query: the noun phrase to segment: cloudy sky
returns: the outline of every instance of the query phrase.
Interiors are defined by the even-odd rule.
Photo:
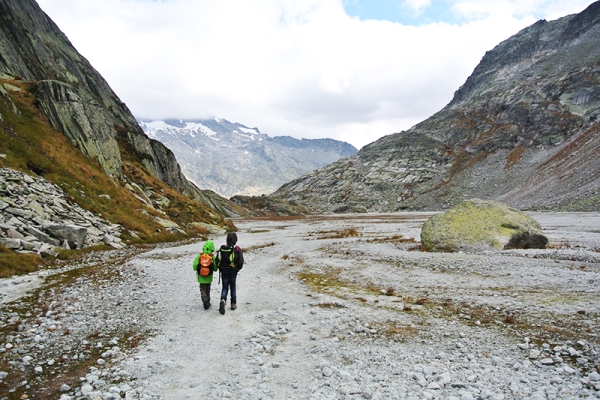
[[[550,20],[582,11],[593,0],[37,0],[41,7],[57,24],[83,56],[87,58],[138,118],[151,119],[181,118],[185,119],[222,118],[254,127],[271,136],[289,135],[299,138],[333,138],[346,141],[359,148],[385,135],[407,129],[436,112],[450,101],[455,90],[466,80],[487,50],[539,19]]]

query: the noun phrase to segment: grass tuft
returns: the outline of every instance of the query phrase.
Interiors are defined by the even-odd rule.
[[[36,271],[38,267],[42,264],[42,260],[37,254],[23,254],[15,252],[0,244],[0,278],[4,278],[16,275],[24,274]]]

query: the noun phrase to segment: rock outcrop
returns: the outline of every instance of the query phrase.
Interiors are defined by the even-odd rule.
[[[539,224],[535,220],[524,213],[516,209],[497,202],[476,199],[463,202],[443,214],[437,214],[428,219],[423,226],[421,234],[421,239],[424,249],[431,251],[448,251],[452,252],[465,251],[477,251],[519,248],[545,248],[548,242],[547,238],[543,233]]]
[[[116,138],[116,130],[114,126],[107,122],[111,120],[110,113],[85,90],[79,90],[69,84],[54,80],[42,80],[37,83],[37,99],[39,108],[49,120],[51,125],[68,136],[71,141],[89,158],[95,160],[100,164],[107,175],[122,178],[122,169],[120,152]]]
[[[568,16],[554,21],[540,21],[503,42],[487,53],[463,86],[456,91],[454,98],[444,109],[407,131],[389,135],[361,149],[357,154],[310,173],[284,185],[275,192],[273,196],[329,212],[392,211],[411,209],[446,209],[468,198],[482,198],[501,201],[522,209],[550,209],[562,207],[587,210],[600,210],[600,59],[600,2],[595,2],[580,14]]]
[[[119,225],[111,223],[83,209],[71,201],[62,189],[40,177],[33,177],[9,168],[0,168],[0,244],[17,251],[35,253],[44,257],[57,254],[55,248],[76,249],[101,244],[105,244],[118,249],[125,247],[120,237],[123,228]]]

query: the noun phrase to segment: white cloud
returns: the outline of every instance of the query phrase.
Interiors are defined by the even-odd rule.
[[[454,11],[473,20],[459,25],[441,23],[412,27],[386,21],[361,21],[345,14],[341,0],[220,0],[180,0],[160,1],[138,0],[38,0],[40,5],[66,34],[74,45],[100,72],[137,117],[158,119],[220,117],[254,127],[270,135],[287,135],[310,138],[331,137],[348,141],[360,148],[384,135],[406,129],[437,111],[450,101],[454,92],[467,78],[487,50],[533,22],[540,6],[557,16],[580,11],[586,4],[574,8],[561,0],[458,0],[454,2]],[[412,7],[424,7],[429,0],[410,0]]]
[[[503,15],[510,17],[521,18],[535,16],[539,18],[554,19],[573,13],[581,11],[591,3],[591,0],[453,0],[453,8],[456,13],[468,19],[483,19]]]
[[[431,0],[404,0],[402,4],[403,6],[404,7],[410,10],[416,15],[420,14],[423,10],[431,5]]]

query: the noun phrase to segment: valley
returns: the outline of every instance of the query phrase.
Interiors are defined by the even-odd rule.
[[[214,306],[206,312],[202,307],[191,263],[203,241],[93,253],[73,263],[65,262],[31,275],[16,277],[0,286],[2,300],[0,371],[6,372],[0,387],[6,398],[120,398],[167,399],[198,398],[412,399],[435,398],[543,399],[586,398],[599,395],[600,339],[596,328],[599,324],[600,216],[596,213],[532,213],[550,239],[550,247],[542,250],[513,250],[476,253],[430,253],[419,251],[420,228],[431,212],[327,216],[237,219],[239,243],[244,248],[246,263],[238,278],[238,309],[220,316],[216,308],[220,288],[216,278],[211,291]],[[209,236],[219,246],[226,235],[215,232]],[[211,371],[203,377],[197,371]]]

